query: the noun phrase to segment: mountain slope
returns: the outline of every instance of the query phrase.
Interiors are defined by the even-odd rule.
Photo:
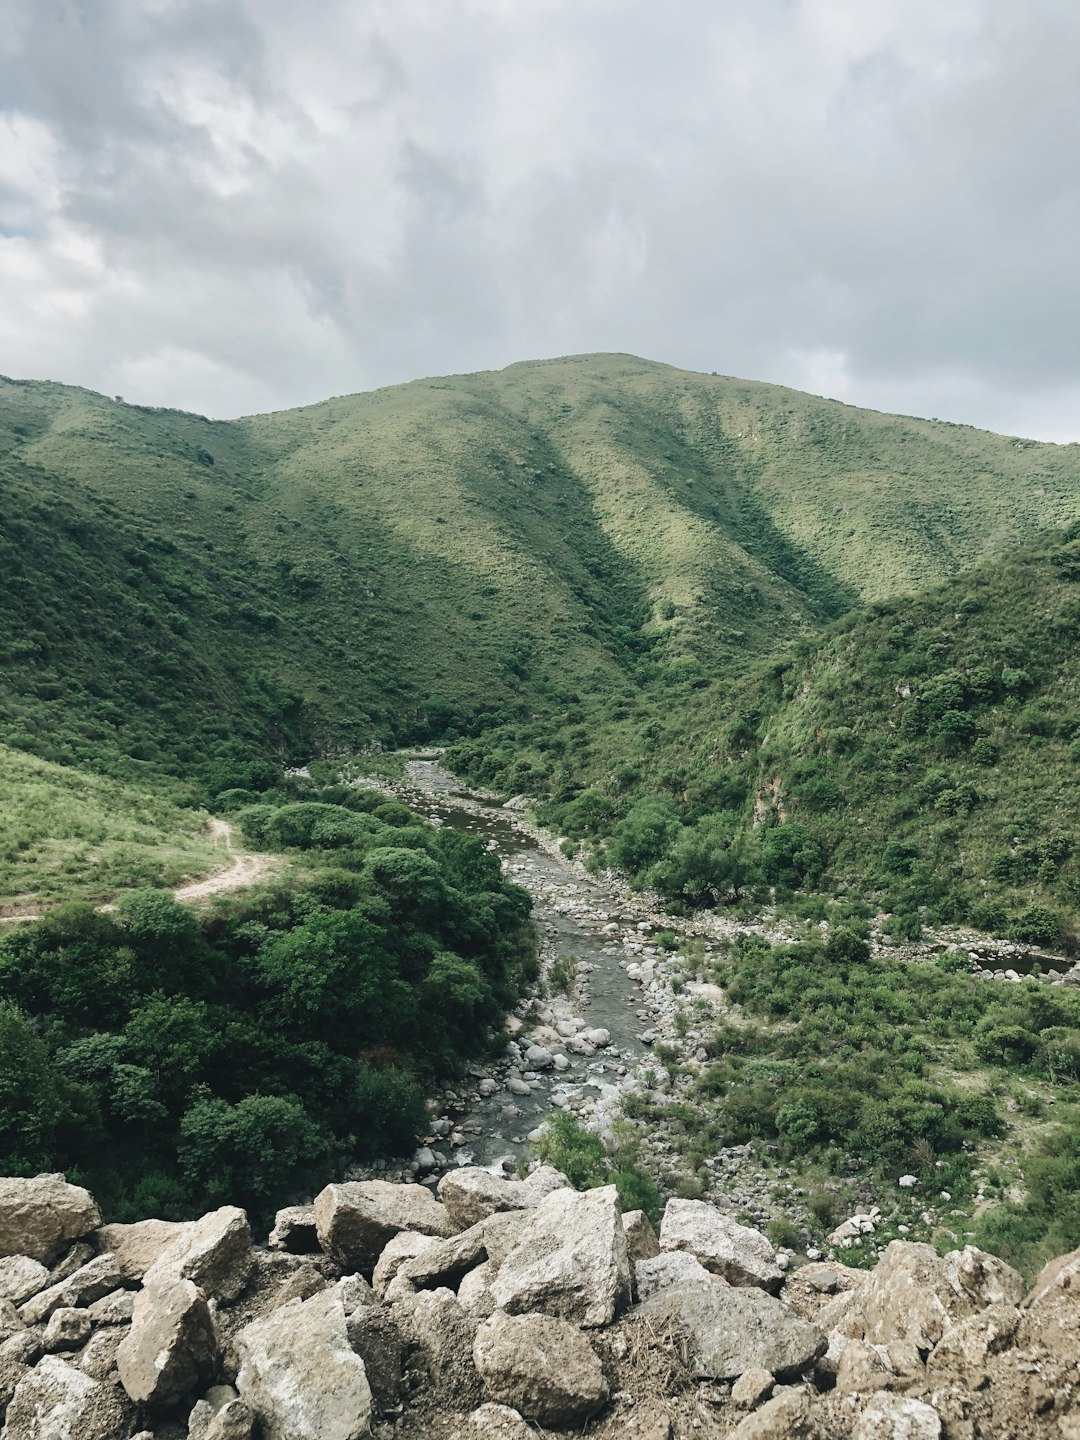
[[[258,782],[258,762],[492,725],[538,713],[564,714],[579,696],[633,696],[636,690],[730,674],[866,599],[909,591],[1080,513],[1080,447],[1039,446],[949,425],[874,414],[775,387],[685,372],[624,356],[588,356],[515,366],[503,372],[427,381],[232,423],[130,405],[59,385],[0,380],[0,562],[8,579],[0,620],[0,738],[53,759],[203,771],[209,788]]]

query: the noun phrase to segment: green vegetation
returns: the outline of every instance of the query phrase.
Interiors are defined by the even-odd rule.
[[[171,788],[163,784],[137,786],[82,770],[54,764],[0,744],[0,915],[24,913],[60,899],[106,900],[123,890],[145,886],[171,887],[211,869],[222,858],[206,831],[206,814],[186,807],[171,798]]]
[[[653,1223],[658,1223],[663,1207],[660,1192],[638,1163],[637,1146],[630,1127],[625,1127],[614,1149],[609,1152],[599,1136],[585,1129],[569,1110],[556,1110],[545,1123],[543,1135],[532,1147],[539,1159],[564,1173],[576,1189],[586,1190],[608,1185],[616,1186],[623,1211],[643,1210]]]
[[[263,1219],[300,1180],[317,1185],[342,1159],[407,1149],[426,1125],[423,1087],[498,1043],[504,1013],[535,969],[527,894],[502,880],[499,864],[478,840],[448,829],[437,832],[404,808],[368,791],[305,789],[284,801],[243,811],[248,831],[294,855],[302,884],[264,889],[202,918],[157,890],[133,890],[111,915],[71,902],[0,938],[0,1173],[62,1168],[88,1182],[114,1219],[187,1215],[223,1201],[245,1204]]]

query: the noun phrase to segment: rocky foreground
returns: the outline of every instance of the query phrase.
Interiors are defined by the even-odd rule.
[[[443,1175],[437,1190],[376,1180],[326,1186],[312,1206],[282,1211],[266,1246],[254,1245],[245,1212],[230,1206],[183,1225],[156,1220],[104,1227],[92,1196],[56,1175],[0,1180],[0,1400],[4,1440],[351,1440],[359,1437],[514,1440],[566,1430],[608,1440],[675,1440],[714,1436],[832,1440],[967,1440],[967,1436],[1080,1438],[1080,1251],[1050,1263],[1027,1295],[1019,1273],[973,1246],[940,1257],[928,1246],[896,1240],[871,1272],[815,1263],[786,1274],[768,1239],[703,1200],[671,1200],[658,1236],[641,1212],[622,1215],[613,1187],[578,1193],[555,1171],[541,1167],[520,1182],[463,1167]]]

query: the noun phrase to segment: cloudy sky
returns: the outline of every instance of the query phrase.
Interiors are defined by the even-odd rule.
[[[427,375],[500,367],[519,359],[619,349],[697,369],[777,381],[878,408],[933,415],[1056,440],[1080,440],[1080,4],[1067,0],[519,0],[4,0],[0,41],[0,372],[83,384],[136,401],[183,406],[219,417],[292,405]]]

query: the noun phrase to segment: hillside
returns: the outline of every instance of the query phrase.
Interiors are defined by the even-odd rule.
[[[952,425],[880,415],[771,386],[681,371],[624,356],[589,356],[514,366],[503,372],[427,381],[232,423],[135,406],[57,384],[0,381],[0,558],[7,582],[0,626],[0,739],[53,760],[182,772],[201,781],[200,794],[268,781],[268,762],[483,728],[539,713],[566,714],[580,697],[632,703],[636,692],[735,674],[797,635],[811,635],[857,602],[911,591],[1080,514],[1080,447],[1037,445]]]

